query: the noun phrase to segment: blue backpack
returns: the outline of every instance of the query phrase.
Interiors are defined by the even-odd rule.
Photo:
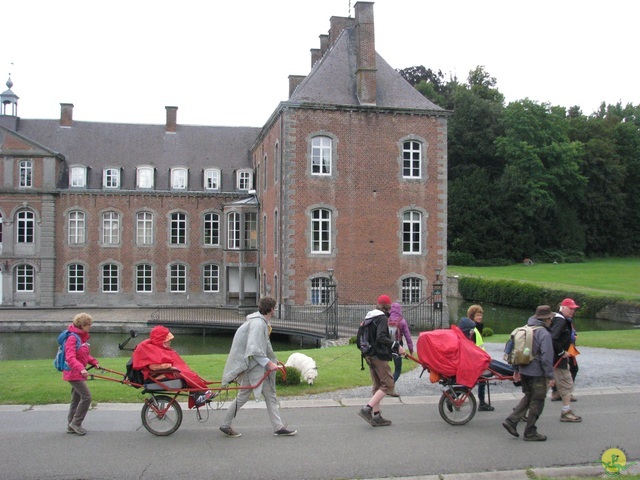
[[[59,346],[57,353],[53,362],[54,367],[61,372],[65,370],[67,371],[71,369],[70,368],[66,360],[65,355],[65,344],[69,336],[72,335],[76,338],[76,351],[80,348],[81,344],[81,338],[76,334],[68,331],[68,329],[64,329],[59,335],[57,339]]]

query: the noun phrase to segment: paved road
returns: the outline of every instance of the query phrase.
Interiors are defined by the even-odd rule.
[[[437,396],[384,399],[384,414],[394,421],[391,427],[372,428],[355,414],[365,399],[282,400],[282,411],[285,421],[300,432],[296,437],[274,438],[263,405],[252,403],[241,411],[234,427],[244,435],[236,439],[224,437],[217,429],[223,412],[212,410],[207,422],[198,424],[194,411],[185,411],[183,426],[170,437],[154,437],[141,426],[140,413],[141,404],[116,405],[102,404],[90,411],[84,425],[90,432],[84,437],[65,434],[66,404],[35,407],[0,406],[0,479],[43,480],[172,479],[297,480],[369,478],[482,478],[527,479],[524,469],[534,464],[536,468],[580,466],[571,472],[604,473],[597,464],[605,448],[616,447],[624,449],[632,461],[640,458],[640,437],[638,433],[640,387],[612,388],[579,390],[579,412],[585,420],[580,424],[560,424],[558,403],[548,403],[539,424],[539,430],[549,436],[548,442],[530,444],[507,434],[501,426],[502,420],[516,403],[519,393],[494,395],[495,412],[478,412],[470,423],[460,428],[445,424],[437,412]],[[463,476],[464,472],[486,472]]]

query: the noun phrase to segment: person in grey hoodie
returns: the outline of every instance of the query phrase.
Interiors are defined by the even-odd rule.
[[[549,328],[554,315],[549,306],[543,305],[537,307],[535,315],[529,318],[527,325],[537,327],[533,334],[533,359],[528,365],[520,365],[516,367],[516,382],[520,378],[524,395],[511,414],[505,420],[502,425],[512,436],[519,437],[516,424],[526,416],[526,425],[524,431],[524,441],[545,441],[547,437],[537,432],[536,423],[543,410],[548,389],[555,384],[553,367],[554,355],[552,340]]]

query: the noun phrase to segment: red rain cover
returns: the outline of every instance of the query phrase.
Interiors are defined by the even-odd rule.
[[[441,329],[420,333],[418,338],[417,347],[418,358],[421,364],[427,366],[430,370],[449,377],[455,376],[458,384],[471,388],[476,384],[479,377],[488,367],[491,359],[490,355],[466,338],[457,326],[452,325],[450,329]]]

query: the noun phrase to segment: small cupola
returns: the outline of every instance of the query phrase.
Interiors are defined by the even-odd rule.
[[[13,83],[9,73],[9,77],[6,83],[8,89],[1,94],[0,93],[0,98],[1,106],[0,115],[11,116],[17,117],[17,105],[19,97],[11,90]]]

